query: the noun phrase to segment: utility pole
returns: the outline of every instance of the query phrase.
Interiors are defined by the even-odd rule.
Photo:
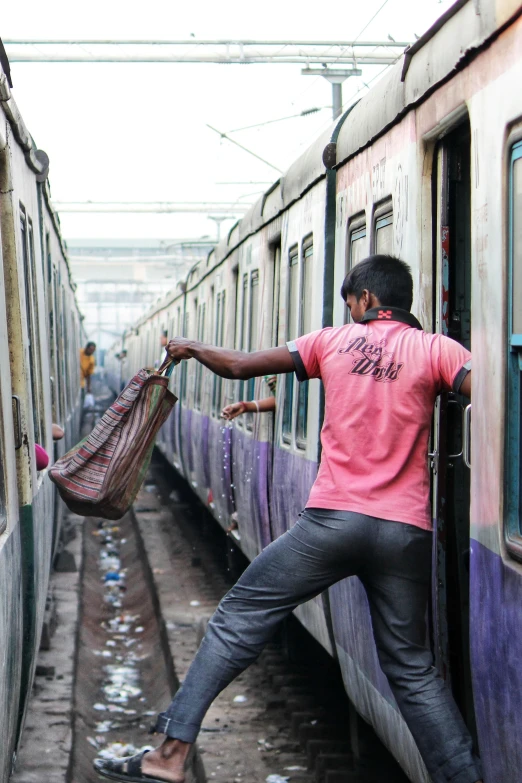
[[[220,243],[219,242],[221,238],[221,224],[226,218],[225,216],[209,215],[208,218],[216,223],[217,232],[216,233],[216,243]]]
[[[320,76],[324,78],[332,84],[332,102],[333,120],[337,119],[342,114],[342,83],[348,78],[352,76],[362,76],[362,70],[357,68],[343,69],[336,69],[324,67],[320,69],[312,69],[308,68],[301,71],[302,75],[307,75]]]

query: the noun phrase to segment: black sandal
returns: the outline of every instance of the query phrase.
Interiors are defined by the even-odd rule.
[[[142,781],[147,781],[147,783],[168,783],[164,779],[152,777],[142,772],[142,761],[143,757],[149,750],[145,750],[135,755],[119,759],[104,759],[98,758],[93,761],[94,768],[97,773],[105,777],[120,781],[126,781],[129,783],[142,783]]]

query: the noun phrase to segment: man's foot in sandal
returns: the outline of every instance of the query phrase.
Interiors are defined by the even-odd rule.
[[[192,745],[175,739],[166,738],[160,746],[152,751],[143,751],[135,756],[119,759],[94,759],[94,768],[100,775],[115,780],[132,783],[140,783],[145,780],[149,783],[184,783],[185,779],[184,770],[185,763]]]

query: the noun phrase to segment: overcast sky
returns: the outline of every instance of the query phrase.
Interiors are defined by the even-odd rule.
[[[49,154],[52,194],[55,201],[254,201],[266,185],[217,184],[250,181],[272,182],[278,173],[207,129],[207,123],[225,132],[294,114],[313,107],[323,107],[320,112],[232,134],[235,139],[284,171],[331,122],[331,87],[322,77],[301,76],[301,65],[113,64],[13,63],[12,68],[13,94],[35,143]],[[326,3],[306,3],[301,0],[232,0],[212,1],[149,0],[139,3],[122,0],[89,0],[88,4],[61,0],[26,0],[22,3],[8,3],[2,10],[0,38],[30,38],[163,39],[353,40],[384,3],[383,7],[359,40],[415,40],[452,4],[452,0],[330,0]],[[61,219],[64,238],[195,238],[216,233],[216,225],[204,216],[176,215],[94,215],[62,213]],[[369,83],[383,67],[367,66],[360,78],[353,77],[343,84],[343,104],[348,105],[367,91],[362,82]]]

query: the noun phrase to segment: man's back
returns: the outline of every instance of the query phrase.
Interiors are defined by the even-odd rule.
[[[321,435],[323,449],[318,476],[310,495],[308,506],[352,511],[382,518],[410,523],[427,529],[432,528],[429,508],[429,475],[427,465],[427,450],[434,400],[440,390],[450,390],[463,365],[470,359],[470,354],[456,342],[440,335],[429,334],[395,320],[373,321],[325,329],[297,339],[294,344],[307,374],[301,377],[321,378],[324,382],[326,402],[324,423]]]

